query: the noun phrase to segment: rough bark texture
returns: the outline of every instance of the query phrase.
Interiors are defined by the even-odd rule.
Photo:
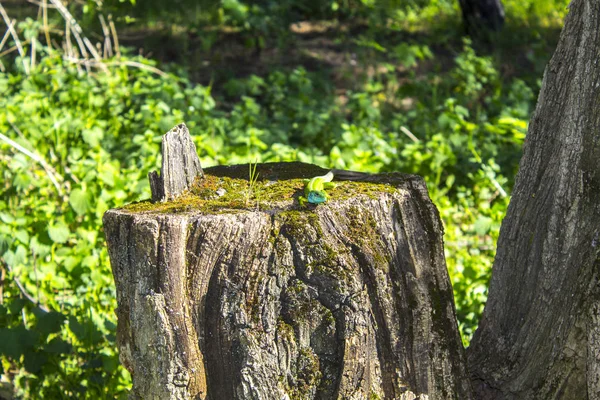
[[[192,210],[180,214],[137,213],[121,209],[108,211],[103,219],[118,296],[118,341],[123,363],[133,375],[133,398],[156,399],[410,399],[471,399],[471,390],[455,319],[453,296],[443,257],[442,228],[437,211],[429,199],[424,182],[415,176],[396,174],[370,177],[369,181],[387,182],[387,190],[338,200],[333,198],[321,206],[299,209],[295,200],[264,210],[221,210],[209,214]],[[247,174],[248,166],[208,169],[206,173],[236,176]],[[262,179],[282,178],[278,171],[291,171],[282,165],[261,170]],[[291,164],[299,176],[298,164]]]
[[[186,125],[182,123],[176,126],[163,137],[162,142],[162,162],[161,175],[154,171],[149,174],[149,178],[153,201],[163,201],[170,200],[175,198],[190,188],[197,178],[201,178],[203,174],[199,158],[198,158],[195,145],[192,140]]]
[[[476,389],[481,399],[600,399],[600,342],[598,273],[600,264],[600,2],[596,0],[575,0],[571,4],[558,47],[546,70],[537,108],[531,122],[519,173],[507,215],[502,226],[488,300],[480,326],[468,351],[470,366]]]
[[[470,35],[479,35],[485,32],[495,32],[500,31],[503,26],[505,15],[501,0],[459,0],[463,16],[463,20],[467,30]]]

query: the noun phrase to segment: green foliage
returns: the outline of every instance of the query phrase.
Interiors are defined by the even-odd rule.
[[[254,47],[275,31],[287,35],[289,23],[302,19],[337,18],[370,25],[343,43],[359,65],[352,70],[340,65],[337,78],[352,81],[340,91],[329,70],[316,70],[300,65],[270,68],[263,74],[241,74],[214,87],[195,84],[183,77],[156,74],[145,68],[129,68],[124,61],[153,66],[155,62],[139,57],[124,57],[104,71],[90,72],[66,61],[60,54],[38,43],[39,60],[29,75],[25,73],[27,58],[16,57],[6,73],[0,73],[0,135],[9,140],[0,139],[0,266],[6,274],[0,311],[0,347],[2,375],[16,385],[17,396],[48,398],[125,398],[130,378],[119,362],[116,347],[115,291],[100,221],[105,210],[150,197],[146,173],[159,168],[158,154],[161,136],[176,124],[187,122],[204,165],[297,160],[333,167],[371,172],[400,171],[422,175],[444,223],[446,259],[454,288],[459,325],[467,345],[484,305],[500,224],[507,207],[529,118],[539,86],[539,69],[548,58],[547,48],[533,44],[528,55],[532,72],[508,73],[503,48],[486,56],[467,39],[461,39],[458,28],[440,32],[428,27],[443,15],[460,21],[456,3],[444,0],[399,2],[393,0],[304,2],[243,1],[195,2],[184,0],[169,3],[176,23],[201,14],[198,24],[233,27],[247,33]],[[140,10],[141,2],[115,0],[89,3],[86,16],[111,9],[137,18],[158,18],[168,11],[164,2],[147,2],[157,7]],[[543,8],[539,0],[523,3],[504,1],[509,17],[521,22],[516,13],[523,9],[546,16],[549,22],[563,17],[564,0],[555,0],[556,8]],[[30,18],[18,27],[31,40],[38,36],[42,25]],[[411,33],[400,41],[385,36],[389,29]],[[507,37],[505,46],[509,51],[519,38]],[[248,194],[257,189],[250,184]]]

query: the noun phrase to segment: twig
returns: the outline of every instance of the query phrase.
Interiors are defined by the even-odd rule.
[[[65,28],[65,51],[68,56],[74,56],[74,54],[71,40],[71,36],[70,25],[69,21],[66,21]]]
[[[31,43],[31,61],[30,66],[32,71],[35,67],[36,63],[36,43],[37,41],[35,37],[33,37]]]
[[[100,65],[107,66],[126,66],[133,67],[146,70],[161,76],[166,77],[169,75],[157,68],[148,65],[133,61],[116,61],[104,63],[89,59],[80,59],[72,57],[66,57],[62,57],[67,61],[77,64],[96,67]]]
[[[47,164],[45,160],[38,155],[28,150],[20,145],[1,133],[0,134],[0,139],[8,144],[17,150],[21,152],[40,164],[47,174],[50,179],[57,190],[58,194],[62,197],[64,195],[63,191],[58,182],[53,171],[52,167]]]
[[[50,39],[48,20],[47,11],[48,7],[47,0],[43,0],[41,5],[42,9],[42,15],[44,31],[47,44],[47,46],[51,49],[52,49],[51,38]]]
[[[148,65],[133,61],[131,61],[115,62],[117,61],[108,63],[108,65],[123,65],[137,68],[147,70],[163,77],[167,77],[169,75],[157,68]]]
[[[71,41],[71,36],[70,21],[68,20],[66,21],[65,32],[65,51],[67,55],[68,56],[72,57],[76,57],[76,54]],[[76,65],[78,72],[81,74],[82,70],[80,65]]]
[[[121,56],[118,37],[115,25],[112,19],[112,15],[110,13],[108,17],[110,29],[113,37],[113,42],[115,47],[115,51],[118,58],[122,57]]]
[[[44,7],[49,8],[55,9],[56,7],[52,5],[48,5],[47,2],[47,0],[43,0],[43,2],[41,3],[37,1],[33,0],[25,0],[28,2],[32,4],[40,6],[44,5]]]
[[[22,59],[26,75],[29,75],[29,69],[27,63],[25,59],[24,51],[16,31],[13,26],[14,22],[12,23],[5,10],[0,2],[0,12],[8,28],[12,35],[20,55]]]
[[[405,127],[401,125],[400,130],[408,136],[413,142],[418,143],[421,141],[411,132]]]
[[[6,50],[1,53],[0,52],[0,57],[4,56],[5,55],[10,53],[15,50],[18,50],[18,46],[16,45]],[[28,39],[24,41],[23,40],[22,44],[27,44],[31,41]],[[28,64],[25,61],[24,60],[24,65]]]
[[[55,5],[57,9],[64,19],[70,22],[72,32],[78,42],[82,41],[88,49],[92,55],[98,62],[102,59],[92,44],[87,37],[83,36],[83,32],[82,29],[74,18],[65,7],[60,0],[50,0],[51,3]]]
[[[33,296],[29,294],[23,285],[17,277],[13,275],[13,280],[17,286],[22,296],[32,303],[36,305],[39,309],[46,313],[51,312],[45,305],[41,304],[35,300]],[[5,267],[7,268],[10,273],[13,273],[12,267],[2,259],[0,257],[0,260]]]
[[[11,30],[7,29],[4,35],[4,36],[0,42],[0,51],[1,51],[4,45],[8,39],[8,38],[10,35],[10,31]],[[11,22],[11,26],[12,24],[14,22]]]
[[[113,56],[112,47],[110,37],[110,31],[102,14],[98,14],[98,17],[100,21],[104,37],[104,52],[103,54],[104,58],[111,57]]]

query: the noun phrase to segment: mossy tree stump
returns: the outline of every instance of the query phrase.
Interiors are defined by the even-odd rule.
[[[175,201],[158,203],[144,202],[107,212],[103,219],[118,296],[118,339],[122,362],[133,375],[132,398],[157,399],[469,399],[471,395],[460,339],[456,325],[453,297],[443,255],[441,223],[421,178],[401,174],[369,175],[366,182],[340,181],[325,204],[301,208],[297,200],[303,189],[303,178],[328,172],[313,165],[297,163],[278,163],[258,165],[259,180],[251,187],[248,181],[248,165],[205,169],[205,175]]]

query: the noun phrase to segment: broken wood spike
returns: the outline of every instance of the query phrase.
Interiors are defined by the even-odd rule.
[[[185,124],[181,123],[173,128],[163,136],[162,143],[162,164],[160,176],[155,170],[148,174],[152,195],[152,202],[163,201],[167,201],[176,198],[191,187],[197,178],[202,178],[204,174],[196,151],[196,147]]]

